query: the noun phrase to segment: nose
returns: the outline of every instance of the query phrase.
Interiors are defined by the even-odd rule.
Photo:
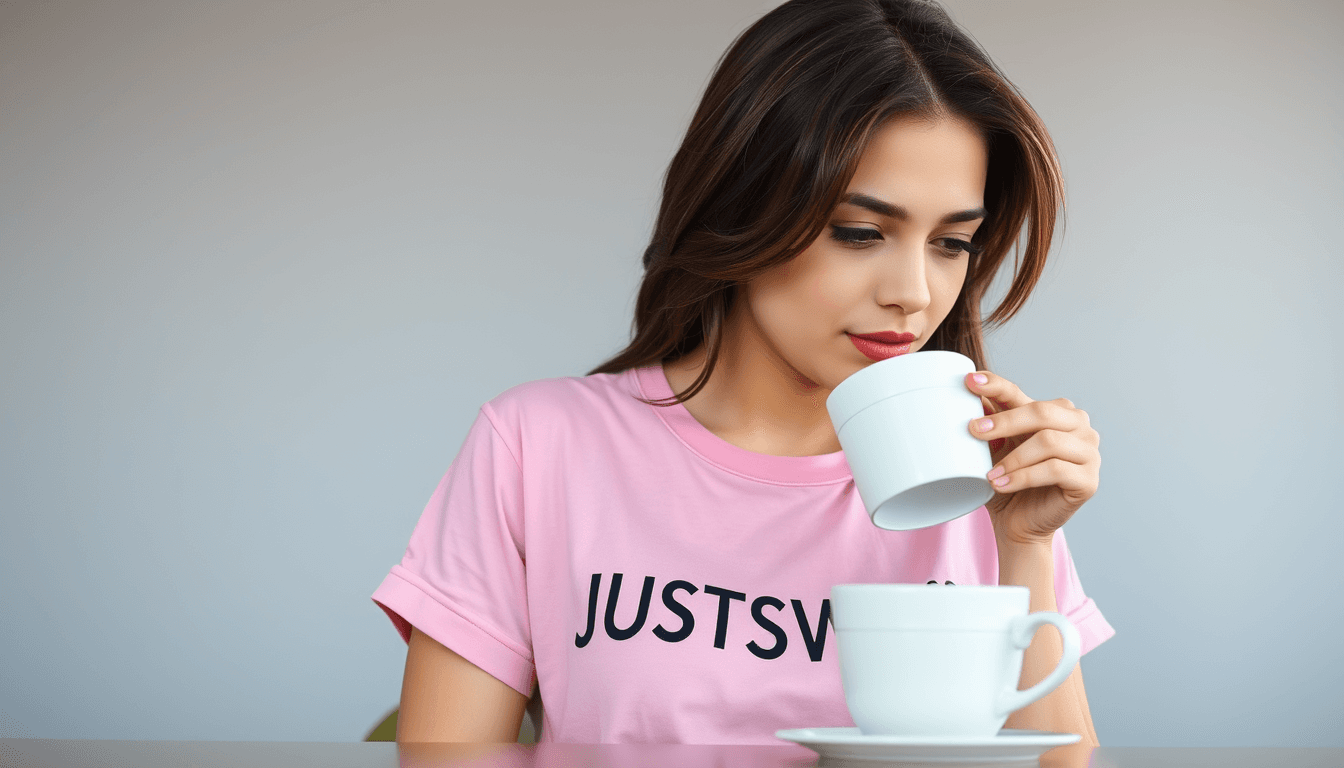
[[[884,307],[895,306],[900,307],[906,315],[913,315],[927,308],[931,301],[931,293],[928,282],[926,256],[919,244],[912,247],[904,245],[890,250],[883,258],[875,261],[877,268],[875,297],[879,304]]]

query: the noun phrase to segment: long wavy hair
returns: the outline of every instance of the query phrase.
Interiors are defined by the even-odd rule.
[[[644,273],[637,297],[631,343],[587,375],[674,361],[704,344],[707,362],[689,388],[653,405],[682,403],[704,388],[719,357],[727,317],[738,287],[797,256],[823,232],[875,130],[892,118],[960,119],[976,127],[987,145],[988,161],[984,201],[988,214],[971,241],[984,249],[970,259],[966,279],[954,306],[923,348],[961,352],[988,370],[981,326],[998,327],[1021,309],[1043,271],[1057,216],[1064,206],[1063,177],[1053,143],[1040,117],[973,39],[933,0],[788,0],[745,29],[721,57],[680,146],[667,169],[652,239],[643,256]],[[981,299],[1015,244],[1014,275],[1006,297],[981,323]],[[1025,250],[1019,242],[1024,223],[1028,224]]]

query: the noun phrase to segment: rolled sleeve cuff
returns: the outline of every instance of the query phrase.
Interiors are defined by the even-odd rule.
[[[531,696],[535,681],[535,667],[529,649],[506,637],[482,620],[468,616],[444,596],[417,576],[400,565],[395,565],[373,594],[372,599],[387,615],[405,642],[409,643],[412,626],[527,697]]]
[[[1090,597],[1084,603],[1064,615],[1077,629],[1080,637],[1081,655],[1084,655],[1116,633]]]

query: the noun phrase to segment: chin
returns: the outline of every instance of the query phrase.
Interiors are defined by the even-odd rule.
[[[863,364],[855,365],[849,361],[845,361],[826,370],[817,372],[825,375],[817,377],[822,380],[815,385],[820,389],[824,389],[828,394],[845,379],[861,370],[872,362],[865,358]]]

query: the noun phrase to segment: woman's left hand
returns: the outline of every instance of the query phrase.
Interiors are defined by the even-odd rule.
[[[1054,534],[1098,489],[1100,461],[1098,432],[1090,427],[1089,415],[1064,398],[1039,402],[1025,395],[1015,384],[986,370],[966,375],[966,386],[981,397],[987,419],[975,419],[967,426],[973,436],[989,441],[994,468],[987,476],[997,493],[986,504],[999,546],[1009,544],[1051,543]],[[988,378],[983,385],[974,380],[977,373]],[[981,421],[990,421],[988,430],[981,429]]]

